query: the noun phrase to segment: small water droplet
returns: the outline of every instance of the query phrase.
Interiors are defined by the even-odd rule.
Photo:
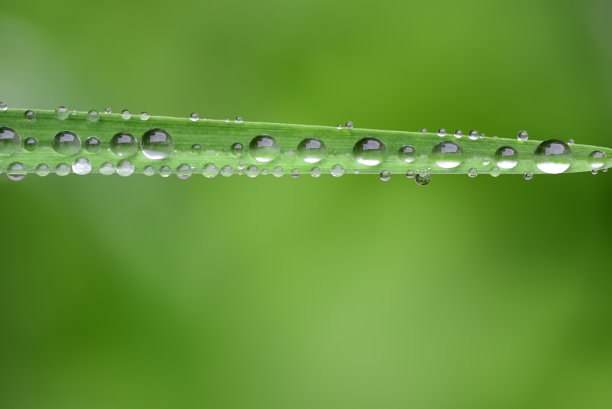
[[[190,165],[186,164],[182,164],[177,167],[177,169],[176,173],[178,178],[182,180],[185,180],[191,177],[192,173],[192,169]]]
[[[237,116],[239,117],[236,117],[235,122],[238,123],[243,123],[243,118],[241,116]]]
[[[69,116],[69,111],[66,107],[62,106],[60,106],[55,109],[56,117],[60,120],[64,120],[68,118]]]
[[[418,185],[423,186],[424,186],[430,183],[431,178],[430,174],[416,174],[415,177],[415,181]]]
[[[468,135],[468,138],[471,140],[477,140],[479,137],[478,131],[476,130],[471,130]]]
[[[125,177],[129,176],[133,174],[135,170],[135,165],[134,167],[133,163],[128,160],[123,160],[117,164],[116,173],[120,176]]]
[[[238,170],[242,170],[245,169],[246,165],[244,161],[239,161],[236,167],[237,167]]]
[[[87,115],[87,120],[91,122],[96,122],[100,119],[100,115],[98,111],[94,110],[90,110]]]
[[[374,166],[379,165],[383,161],[387,154],[387,147],[383,142],[376,138],[371,137],[367,137],[359,140],[353,147],[353,156],[357,162],[366,166]]]
[[[293,169],[291,172],[291,177],[295,179],[299,178],[300,174],[300,173],[299,169]]]
[[[337,127],[337,129],[342,130],[340,129],[344,129],[343,128],[341,124],[338,124]]]
[[[344,170],[342,166],[340,165],[336,165],[330,169],[330,174],[335,177],[340,177],[344,175]]]
[[[605,164],[607,158],[605,153],[601,151],[597,150],[592,152],[589,155],[588,162],[591,166],[593,169],[597,169],[602,168]]]
[[[66,176],[70,174],[71,168],[71,167],[64,163],[61,163],[56,167],[55,172],[57,176]]]
[[[345,128],[348,129],[353,129],[354,125],[352,121],[347,121],[345,124]]]
[[[277,177],[278,178],[282,177],[284,174],[284,169],[281,167],[275,167],[272,172],[273,176]]]
[[[379,175],[380,180],[385,182],[390,180],[391,176],[391,175],[390,171],[388,171],[384,170],[386,171],[381,171]]]
[[[43,177],[47,176],[50,172],[50,168],[45,164],[41,164],[36,167],[35,172],[38,176]]]
[[[489,157],[485,157],[483,160],[482,164],[485,166],[487,166],[491,163],[491,159]]]
[[[455,131],[454,136],[457,138],[461,138],[463,135],[463,133],[461,129],[459,129]]]
[[[470,178],[474,178],[477,177],[478,173],[477,169],[473,168],[472,168],[468,170],[468,175]]]
[[[127,157],[132,156],[138,152],[138,141],[131,134],[123,132],[119,132],[113,136],[110,142],[110,147],[113,153],[121,157]]]
[[[161,177],[165,178],[169,177],[172,173],[172,171],[170,167],[166,165],[165,165],[160,168],[159,173]]]
[[[426,133],[429,131],[425,128],[422,128],[418,131],[422,133]]]
[[[0,155],[11,155],[19,151],[22,145],[22,141],[20,136],[14,129],[4,126],[0,128]]]
[[[498,149],[495,154],[496,163],[500,168],[507,169],[512,169],[517,166],[518,162],[518,152],[513,148],[509,146],[503,146]]]
[[[301,141],[298,146],[297,151],[298,156],[305,162],[313,164],[317,163],[326,158],[328,154],[328,150],[324,142],[318,139],[314,138],[308,138]]]
[[[228,165],[226,165],[221,169],[220,174],[225,177],[229,177],[233,175],[234,171],[232,167]]]
[[[200,154],[202,149],[201,145],[197,144],[193,144],[195,145],[192,145],[191,150],[192,153],[198,155],[196,154]]]
[[[38,143],[37,139],[32,137],[29,137],[24,140],[24,149],[28,152],[34,152],[38,147]]]
[[[199,118],[200,118],[198,113],[194,112],[190,114],[189,119],[194,122],[199,120]]]
[[[534,177],[534,175],[530,172],[524,174],[524,179],[528,181],[532,180]]]
[[[493,166],[490,171],[489,174],[493,177],[498,177],[501,175],[501,171],[499,167],[495,166]]]
[[[259,169],[254,165],[250,166],[246,169],[246,175],[251,178],[254,178],[258,176],[259,174]]]
[[[140,115],[140,119],[144,121],[146,121],[150,119],[150,114],[147,112],[142,112]]]
[[[414,178],[415,176],[415,171],[411,170],[410,170],[406,173],[406,177],[409,178]]]
[[[36,118],[36,116],[35,112],[31,110],[27,110],[24,114],[25,119],[29,122],[33,122]]]
[[[88,152],[93,154],[101,152],[102,146],[101,142],[97,137],[93,136],[88,138],[85,142],[85,150]]]
[[[144,168],[142,173],[146,176],[151,176],[155,175],[156,171],[154,167],[150,165],[149,165]]]
[[[528,140],[528,136],[529,136],[527,131],[523,130],[518,133],[517,138],[519,141],[523,141],[523,142]]]
[[[445,137],[447,133],[447,130],[444,128],[440,128],[437,133],[439,137]]]
[[[405,146],[400,147],[398,153],[398,158],[403,161],[407,163],[413,162],[416,158],[416,151],[412,146],[408,145],[403,145]]]
[[[159,160],[167,158],[172,154],[174,147],[173,137],[165,130],[160,128],[153,128],[146,131],[141,138],[141,145],[142,153],[148,158],[152,160]]]
[[[574,145],[575,143],[574,139],[569,139],[568,141],[568,145]]]
[[[313,178],[317,178],[321,176],[321,170],[317,167],[315,167],[311,169],[310,173]]]
[[[71,132],[67,131],[61,131],[55,135],[52,141],[52,146],[54,151],[62,155],[69,156],[77,154],[81,151],[81,141],[79,137],[75,134]]]
[[[573,158],[570,147],[565,143],[559,140],[550,139],[543,142],[537,147],[534,153],[537,168],[544,172],[551,174],[557,174],[565,172],[570,166],[573,160]]]
[[[90,173],[92,169],[91,163],[85,158],[82,157],[75,160],[72,165],[72,170],[75,174],[80,175],[86,175]]]
[[[231,147],[231,151],[235,157],[240,157],[242,156],[244,152],[244,148],[242,144],[240,143],[234,143]]]
[[[14,181],[18,181],[23,180],[26,176],[27,173],[24,165],[18,162],[15,162],[10,164],[7,169],[7,175],[10,180]]]
[[[105,114],[111,114],[112,112],[112,111],[111,107],[106,107],[104,111]]]
[[[608,172],[608,168],[603,168],[602,171],[603,173],[607,173]]]
[[[592,169],[591,172],[593,175],[597,175],[598,173],[598,169]]]
[[[251,140],[249,147],[249,152],[254,159],[259,162],[266,163],[272,161],[277,158],[280,153],[280,145],[272,136],[266,135],[259,135]]]
[[[125,120],[129,120],[131,117],[131,111],[124,109],[121,113],[121,117]]]
[[[460,145],[454,142],[450,141],[442,141],[435,146],[432,150],[432,157],[437,165],[442,168],[449,169],[457,167],[462,163],[463,159],[463,150]]]
[[[6,111],[8,108],[8,104],[4,101],[0,101],[0,111]]]
[[[205,165],[202,171],[202,173],[205,177],[210,179],[215,177],[219,174],[219,170],[214,164],[210,163]]]
[[[107,162],[100,166],[99,170],[98,170],[101,175],[109,176],[115,173],[115,168],[112,163],[108,162]]]

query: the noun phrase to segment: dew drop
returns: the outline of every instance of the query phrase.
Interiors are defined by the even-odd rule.
[[[250,166],[246,169],[246,175],[251,178],[254,178],[258,176],[259,174],[259,169],[254,165]]]
[[[41,164],[36,167],[35,172],[38,176],[43,177],[47,176],[50,172],[50,168],[45,164]]]
[[[278,178],[282,177],[284,174],[284,169],[281,167],[275,167],[272,171],[273,176],[277,177]]]
[[[115,173],[115,168],[112,163],[108,162],[106,163],[104,163],[98,170],[100,174],[107,176],[111,175]]]
[[[338,124],[337,127],[337,129],[342,130],[340,129],[344,129],[343,128],[341,124]]]
[[[232,167],[228,165],[226,165],[221,169],[220,174],[225,177],[229,177],[233,175],[234,171]]]
[[[231,147],[231,151],[236,157],[240,157],[242,156],[244,152],[244,148],[242,144],[240,143],[234,143]]]
[[[8,127],[0,127],[0,155],[11,155],[17,152],[21,149],[22,143],[21,136],[13,129]]]
[[[414,178],[415,176],[415,171],[411,170],[407,172],[406,175],[407,178]]]
[[[246,166],[245,162],[243,161],[239,161],[237,165],[237,169],[239,170],[243,170]]]
[[[391,176],[391,175],[390,171],[388,171],[384,170],[386,171],[381,171],[379,175],[380,180],[385,182],[390,180]]]
[[[517,138],[519,141],[523,141],[523,142],[528,140],[528,136],[529,136],[527,131],[523,130],[518,133]]]
[[[330,174],[335,177],[340,177],[344,175],[344,170],[342,166],[340,165],[336,165],[330,169]]]
[[[0,101],[0,111],[6,111],[8,108],[8,104],[4,101]]]
[[[310,173],[313,178],[317,178],[321,176],[321,170],[317,167],[315,167],[311,169]]]
[[[366,166],[375,166],[381,163],[387,154],[387,148],[383,142],[376,138],[371,137],[367,137],[358,141],[353,148],[353,156],[357,162]]]
[[[150,165],[149,165],[144,168],[142,173],[146,176],[151,176],[155,175],[156,171],[154,167]]]
[[[198,155],[196,154],[200,154],[202,149],[201,145],[197,144],[193,144],[191,148],[192,153]]]
[[[29,122],[33,122],[36,118],[36,116],[35,112],[31,110],[27,110],[24,114],[25,119]]]
[[[528,181],[532,180],[534,177],[534,175],[530,172],[524,174],[524,179]]]
[[[345,124],[345,128],[348,129],[353,129],[354,125],[352,121],[347,121]]]
[[[473,168],[472,168],[468,170],[468,175],[470,178],[474,178],[477,177],[478,173],[477,169]]]
[[[69,116],[69,112],[67,108],[63,106],[60,106],[55,109],[56,117],[60,120],[66,120]]]
[[[299,169],[293,169],[290,174],[292,178],[296,179],[299,178],[300,174],[300,173]]]
[[[186,164],[182,164],[177,167],[177,169],[176,173],[179,179],[184,180],[185,180],[191,177],[192,173],[192,169],[190,165]]]
[[[121,157],[128,157],[133,155],[137,153],[138,149],[138,143],[136,139],[131,134],[123,132],[119,132],[113,136],[110,142],[110,147],[113,153]]]
[[[147,112],[142,112],[140,115],[140,119],[144,121],[146,121],[150,119],[150,114]]]
[[[194,122],[199,120],[199,118],[200,118],[198,113],[194,112],[190,114],[189,119]]]
[[[106,107],[104,111],[105,114],[111,114],[112,112],[112,111],[111,107]]]
[[[598,174],[598,169],[592,169],[591,172],[591,174],[596,175]]]
[[[537,167],[542,171],[549,174],[557,174],[565,172],[571,165],[573,158],[570,147],[565,143],[559,140],[550,139],[543,142],[537,147],[534,153]]]
[[[80,175],[86,175],[90,173],[92,169],[91,163],[85,158],[82,157],[75,160],[72,165],[72,170],[75,174]]]
[[[300,158],[305,162],[312,164],[317,163],[326,158],[328,154],[328,150],[324,142],[316,138],[307,138],[300,142],[297,148],[297,153]]]
[[[32,137],[29,137],[24,140],[24,149],[28,152],[34,152],[38,147],[38,143],[37,139]]]
[[[442,168],[449,169],[457,167],[462,163],[463,159],[463,151],[460,145],[454,142],[450,141],[442,141],[435,146],[432,150],[432,157],[437,165]]]
[[[493,166],[490,171],[489,174],[493,177],[498,177],[501,175],[501,171],[499,167],[495,166]]]
[[[491,163],[491,159],[489,157],[485,157],[483,160],[482,164],[485,166],[487,166]]]
[[[574,145],[575,143],[574,139],[569,139],[568,141],[568,145]]]
[[[509,146],[505,146],[498,149],[495,154],[496,165],[503,169],[512,169],[517,166],[518,162],[518,152],[513,148]]]
[[[100,115],[98,111],[94,110],[90,110],[87,115],[87,120],[92,122],[96,122],[100,119]]]
[[[101,151],[102,147],[101,141],[96,137],[89,137],[85,142],[85,149],[88,153],[92,153],[93,154],[98,153]]]
[[[430,183],[431,178],[430,174],[416,174],[415,177],[415,182],[418,184],[416,185],[424,186]]]
[[[479,137],[478,131],[476,130],[471,130],[468,135],[468,138],[471,140],[477,140]]]
[[[79,137],[75,134],[71,132],[67,131],[61,131],[55,135],[52,141],[52,146],[56,153],[67,156],[78,154],[81,150],[81,141]]]
[[[166,178],[170,176],[172,172],[171,168],[169,166],[165,165],[161,167],[159,171],[160,176]]]
[[[152,128],[144,133],[141,140],[141,145],[142,153],[148,158],[152,160],[160,160],[168,157],[172,154],[174,147],[173,137],[166,131],[160,128]]]
[[[439,137],[445,137],[447,133],[447,130],[443,128],[440,128],[437,133]]]
[[[243,118],[241,116],[237,116],[239,117],[236,117],[235,122],[238,123],[243,123]]]
[[[128,120],[131,119],[131,111],[125,109],[121,111],[121,116],[124,120]]]
[[[456,138],[460,138],[464,135],[463,134],[462,130],[459,129],[455,131],[454,135]]]
[[[67,164],[63,163],[61,163],[56,167],[55,172],[57,176],[66,176],[70,174],[71,168]]]
[[[117,165],[116,172],[119,176],[125,177],[129,176],[133,174],[135,170],[135,167],[133,163],[128,160],[123,160]]]
[[[401,147],[400,146],[398,153],[398,155],[399,159],[407,163],[413,162],[416,158],[416,149],[409,145],[405,145]]]
[[[259,162],[266,163],[271,161],[277,158],[280,153],[280,144],[272,137],[268,135],[259,135],[251,140],[249,147],[249,151],[251,155],[255,160]]]
[[[607,158],[605,153],[597,150],[592,152],[589,155],[588,162],[591,166],[594,169],[598,169],[602,168],[605,164]]]
[[[603,173],[607,173],[608,172],[608,168],[603,168],[602,171]]]
[[[18,181],[23,180],[26,176],[27,173],[24,165],[18,162],[15,162],[10,164],[7,169],[7,176],[10,180],[14,181]]]

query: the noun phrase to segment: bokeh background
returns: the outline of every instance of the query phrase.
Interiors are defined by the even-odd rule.
[[[375,176],[277,178],[161,178],[105,176],[28,178],[16,184],[2,176],[0,188],[0,407],[9,409],[186,408],[609,408],[612,404],[612,286],[610,248],[612,181],[610,174],[538,176],[531,183],[517,177],[434,176],[426,188],[398,175],[384,184]],[[351,120],[359,127],[402,130],[459,128],[510,137],[525,128],[535,140],[550,137],[597,145],[612,146],[612,4],[609,0],[315,1],[243,0],[149,2],[7,1],[0,3],[0,99],[22,108],[123,109],[184,117],[193,111],[212,118],[243,116],[247,120],[333,125]]]

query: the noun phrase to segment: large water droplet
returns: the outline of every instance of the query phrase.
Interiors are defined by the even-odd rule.
[[[518,162],[518,152],[514,148],[507,146],[499,148],[496,152],[495,156],[497,165],[501,168],[506,169],[511,169],[517,166]]]
[[[405,146],[400,147],[398,153],[398,155],[399,159],[407,163],[413,162],[416,158],[416,151],[414,147],[407,145],[403,145]]]
[[[312,164],[317,163],[326,158],[328,153],[328,150],[324,142],[316,138],[308,138],[301,141],[298,146],[297,151],[299,157],[304,161]]]
[[[172,154],[174,147],[174,143],[170,134],[163,129],[157,128],[153,128],[144,133],[141,140],[141,146],[143,154],[148,158],[154,160],[159,160],[167,158]]]
[[[10,180],[17,181],[23,180],[26,176],[27,173],[24,165],[20,163],[16,162],[10,164],[7,169],[7,175]]]
[[[129,176],[133,174],[135,170],[135,166],[128,160],[123,160],[117,165],[116,172],[117,174],[121,176],[125,177]]]
[[[573,158],[570,147],[566,143],[559,140],[550,139],[543,142],[536,148],[534,155],[535,155],[536,165],[541,171],[551,174],[557,174],[565,172],[571,165]]]
[[[61,131],[55,135],[52,142],[52,146],[54,150],[58,153],[62,155],[68,156],[76,154],[81,151],[81,141],[79,137],[75,134],[71,132],[67,131]]]
[[[88,138],[85,142],[85,150],[88,152],[93,154],[101,152],[102,146],[101,142],[97,137],[93,136]]]
[[[14,129],[7,127],[0,127],[0,155],[10,155],[15,153],[20,150],[22,145],[22,141],[20,136]]]
[[[462,163],[463,159],[463,151],[460,145],[452,141],[442,141],[435,146],[432,150],[432,157],[437,165],[442,168],[449,169],[457,167]]]
[[[90,173],[92,169],[91,163],[85,158],[81,157],[74,161],[72,165],[72,170],[75,174],[80,175],[86,175]]]
[[[606,155],[604,152],[596,150],[596,151],[591,152],[589,155],[588,161],[589,163],[593,169],[597,169],[601,168],[605,165],[606,159]]]
[[[137,153],[138,149],[138,143],[135,137],[128,133],[121,132],[114,135],[111,140],[110,145],[112,152],[121,157],[128,157],[133,155]]]
[[[426,184],[430,183],[431,178],[430,174],[416,174],[415,177],[415,181],[418,185],[423,186],[428,185]]]
[[[358,163],[368,166],[374,166],[378,165],[383,161],[387,154],[387,148],[383,142],[376,138],[371,137],[367,137],[358,141],[353,148],[353,156]]]
[[[280,144],[272,137],[268,135],[259,135],[251,140],[249,147],[249,151],[253,158],[259,162],[265,163],[273,160],[277,158],[280,153]]]

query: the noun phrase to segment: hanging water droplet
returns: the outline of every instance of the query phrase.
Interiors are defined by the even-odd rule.
[[[0,101],[0,111],[6,111],[8,108],[8,104],[4,101]]]
[[[207,178],[212,178],[216,177],[219,173],[219,169],[213,164],[210,163],[205,165],[202,171],[202,174]]]
[[[412,146],[408,145],[403,145],[405,146],[400,147],[398,153],[398,158],[403,161],[407,163],[413,162],[416,158],[416,151]]]
[[[125,109],[121,111],[121,116],[124,120],[128,120],[131,119],[131,115],[132,115],[130,110]]]
[[[335,177],[342,177],[340,176],[344,175],[344,170],[342,166],[338,164],[339,165],[336,165],[330,169],[330,174]]]
[[[380,180],[385,182],[390,180],[391,176],[391,173],[392,172],[384,170],[386,171],[381,171],[379,175]]]
[[[86,175],[90,173],[92,169],[92,167],[89,161],[85,158],[82,157],[75,160],[72,165],[72,170],[75,174],[80,175]]]
[[[477,169],[473,168],[472,168],[468,170],[468,175],[470,178],[474,178],[477,177],[478,173]]]
[[[477,140],[479,137],[478,131],[476,130],[471,130],[468,135],[468,138],[471,140]]]
[[[463,151],[460,145],[454,142],[450,141],[442,141],[435,146],[432,150],[432,154],[431,155],[437,165],[442,168],[449,169],[457,167],[462,163],[463,159]]]
[[[155,175],[156,171],[154,167],[150,165],[149,165],[144,168],[142,173],[146,176],[151,176]]]
[[[406,173],[406,177],[409,178],[414,178],[415,176],[415,171],[411,170],[410,170]]]
[[[229,177],[233,175],[234,171],[232,167],[228,165],[226,165],[221,169],[220,174],[225,177]]]
[[[300,173],[299,169],[293,169],[291,172],[291,177],[295,179],[299,178],[300,174]]]
[[[383,161],[387,154],[387,147],[383,142],[376,138],[371,137],[367,137],[359,140],[353,147],[353,158],[359,163],[368,166],[374,166],[378,165]]]
[[[444,128],[440,128],[437,133],[439,137],[445,137],[447,133],[447,130]]]
[[[178,178],[182,180],[185,180],[191,177],[192,173],[192,169],[190,165],[186,164],[182,164],[177,167],[177,169],[176,173]]]
[[[528,181],[532,180],[534,177],[534,175],[530,172],[524,174],[524,179]]]
[[[16,162],[10,164],[7,169],[7,175],[10,180],[14,181],[18,181],[23,180],[26,176],[27,173],[24,165],[20,163]]]
[[[240,143],[234,143],[231,147],[231,151],[236,157],[240,157],[242,156],[244,152],[244,148],[242,144]]]
[[[141,145],[142,153],[148,158],[152,160],[159,160],[167,158],[172,154],[174,147],[173,137],[166,131],[160,128],[152,128],[144,133],[141,139]]]
[[[194,112],[190,114],[189,119],[194,122],[199,120],[199,114],[195,112]]]
[[[135,165],[134,167],[133,163],[128,160],[123,160],[117,164],[116,173],[120,176],[125,177],[129,176],[133,174],[135,170]]]
[[[528,136],[529,136],[527,131],[523,130],[518,133],[517,138],[519,141],[523,141],[523,142],[528,140]]]
[[[104,111],[106,115],[107,114],[111,114],[112,112],[112,111],[111,107],[106,107]]]
[[[345,128],[348,129],[353,129],[354,125],[352,121],[347,121],[345,124]]]
[[[565,172],[570,166],[573,160],[573,158],[570,147],[565,143],[559,140],[550,139],[543,142],[537,147],[534,153],[537,168],[544,172],[551,174],[557,174]]]
[[[111,140],[110,145],[112,152],[121,157],[127,157],[132,156],[137,153],[138,149],[138,141],[130,133],[121,132],[114,135]]]
[[[238,123],[243,123],[243,118],[241,116],[237,116],[239,117],[236,117],[235,122]]]
[[[165,178],[169,177],[172,173],[172,171],[170,167],[166,165],[165,165],[160,168],[159,173],[161,177]]]
[[[115,168],[112,163],[108,162],[107,162],[100,166],[99,170],[98,170],[101,175],[109,176],[115,173]]]
[[[54,151],[62,155],[69,156],[77,154],[81,151],[81,141],[79,137],[75,134],[71,132],[67,131],[61,131],[55,135],[52,141],[52,146]]]
[[[509,146],[503,146],[498,149],[495,154],[496,163],[500,168],[507,169],[511,169],[517,166],[518,162],[518,152],[513,148]]]
[[[428,185],[426,184],[430,183],[431,178],[430,174],[416,174],[415,178],[415,182],[419,185],[422,186]]]
[[[608,168],[603,168],[602,171],[603,173],[607,173],[608,172]]]
[[[96,137],[95,136],[88,138],[85,142],[85,150],[90,153],[94,154],[100,152],[102,148],[102,146],[101,141]]]
[[[56,117],[60,120],[64,120],[68,118],[69,116],[69,112],[67,108],[63,106],[60,106],[55,109]]]
[[[298,156],[305,162],[313,164],[317,163],[326,158],[328,154],[328,150],[325,144],[321,140],[314,138],[308,138],[301,141],[298,146],[297,151]]]
[[[31,110],[27,110],[24,114],[25,119],[29,122],[33,122],[36,118],[36,116],[35,112]]]
[[[277,177],[278,178],[282,177],[284,174],[284,169],[281,167],[275,167],[272,172],[273,176]]]
[[[249,152],[254,159],[259,162],[266,163],[271,161],[277,158],[280,153],[280,144],[272,137],[268,135],[259,135],[251,140],[249,147]]]
[[[589,155],[588,162],[591,166],[593,169],[597,169],[602,168],[605,164],[607,158],[605,153],[597,150],[592,152]]]
[[[591,172],[593,175],[597,175],[598,173],[598,169],[592,169]]]
[[[0,128],[0,155],[11,155],[19,151],[22,145],[22,141],[20,136],[14,129],[4,126]]]
[[[251,165],[253,166],[249,166],[246,170],[246,175],[251,178],[253,178],[257,177],[259,173],[259,168],[258,170],[257,166]]]
[[[63,163],[61,163],[56,167],[55,172],[57,176],[66,176],[70,174],[71,168],[67,164]]]
[[[459,129],[455,131],[454,136],[457,138],[461,138],[463,135],[462,130]]]
[[[501,175],[501,171],[499,167],[495,166],[493,166],[490,171],[489,174],[493,177],[497,177]]]
[[[142,112],[140,115],[140,119],[144,121],[146,121],[150,119],[150,114],[147,112]]]
[[[320,177],[321,173],[321,170],[317,167],[315,167],[311,169],[310,173],[313,178],[317,178]]]
[[[90,110],[87,115],[87,120],[92,122],[96,122],[100,119],[100,115],[98,111],[94,110]]]
[[[41,164],[36,167],[35,172],[38,176],[43,177],[47,176],[50,172],[50,168],[45,164]]]

